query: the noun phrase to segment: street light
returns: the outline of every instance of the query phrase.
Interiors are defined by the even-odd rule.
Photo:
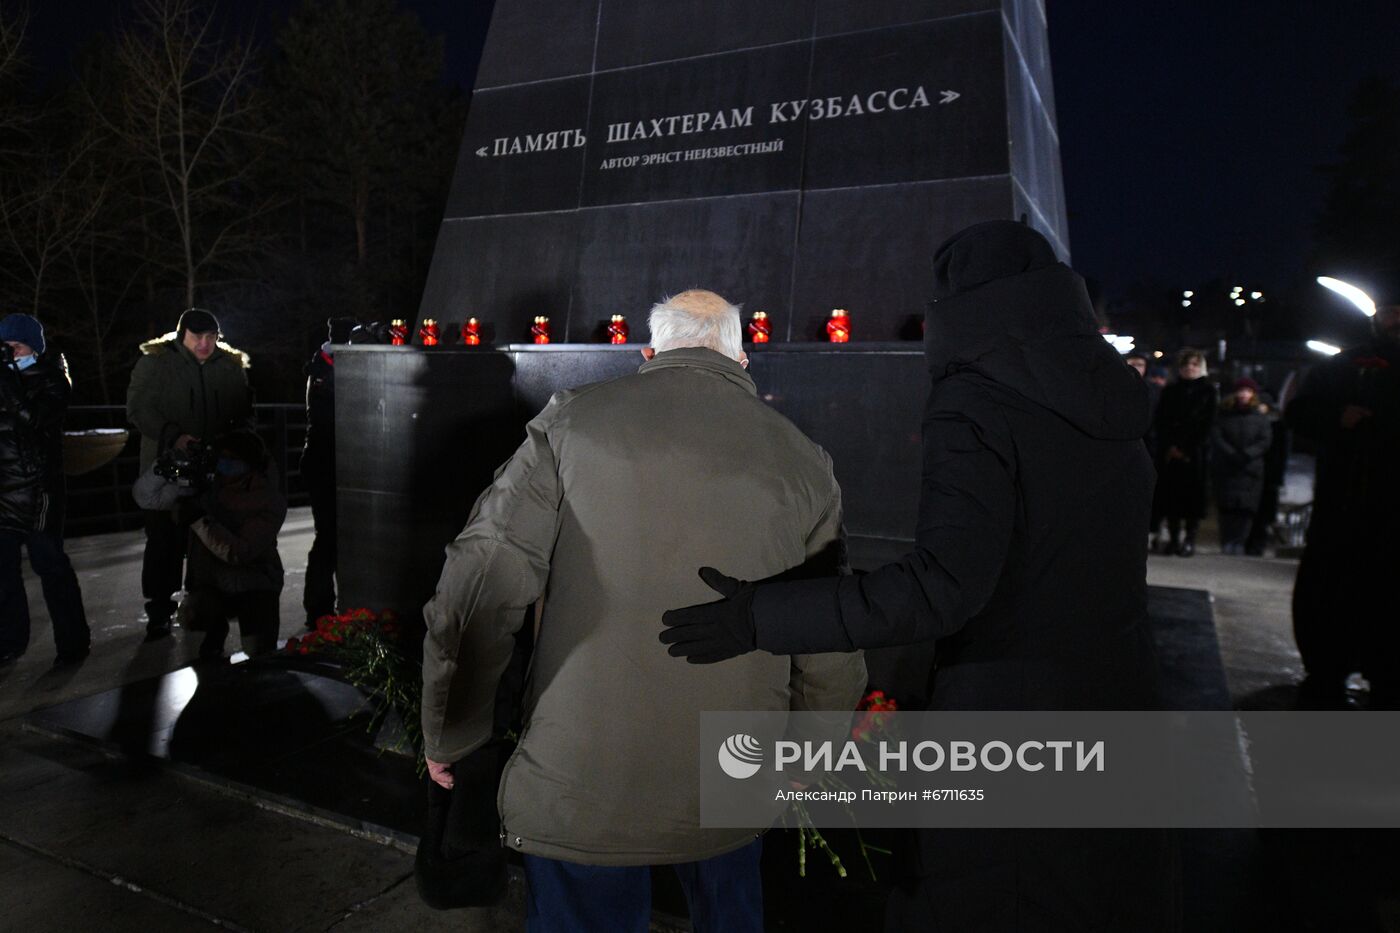
[[[1328,356],[1333,356],[1341,352],[1341,348],[1318,340],[1308,340],[1306,343],[1307,348],[1321,354]]]
[[[1343,296],[1368,317],[1373,317],[1376,312],[1375,302],[1365,291],[1349,283],[1327,276],[1320,276],[1315,279],[1318,284]]]
[[[1125,355],[1134,349],[1135,341],[1133,337],[1128,335],[1120,335],[1108,333],[1102,335],[1107,342],[1115,348],[1120,354]]]

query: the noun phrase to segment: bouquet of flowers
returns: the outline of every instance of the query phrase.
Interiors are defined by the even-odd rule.
[[[873,690],[864,696],[857,707],[858,715],[850,733],[853,740],[874,746],[883,738],[890,723],[889,713],[898,710],[897,702],[880,690]],[[840,878],[846,878],[848,873],[840,857],[820,831],[815,827],[805,804],[800,801],[793,801],[792,806],[798,834],[798,860],[799,876],[805,877],[808,850],[817,850],[825,854]],[[877,880],[870,856],[871,851],[890,856],[889,850],[867,844],[857,827],[855,834],[870,880]],[[838,778],[827,776],[818,781],[818,788],[835,791],[850,789]],[[891,784],[876,771],[869,775],[878,784]]]
[[[319,655],[339,665],[346,681],[369,694],[371,715],[368,731],[374,732],[382,725],[391,711],[397,715],[401,729],[392,750],[414,754],[421,774],[424,770],[421,714],[422,662],[402,648],[402,630],[397,618],[390,610],[378,613],[362,608],[322,617],[316,621],[314,630],[301,637],[288,639],[283,650],[294,655]]]

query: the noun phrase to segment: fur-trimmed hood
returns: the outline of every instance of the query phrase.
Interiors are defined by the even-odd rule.
[[[176,331],[171,331],[159,337],[148,340],[140,344],[139,348],[142,354],[152,356],[181,349],[182,345],[176,338]],[[217,349],[234,357],[238,360],[242,368],[247,369],[251,367],[251,360],[247,353],[236,348],[220,340],[216,345]]]

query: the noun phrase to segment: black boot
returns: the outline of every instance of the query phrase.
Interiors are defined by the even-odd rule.
[[[1190,557],[1194,555],[1195,551],[1195,542],[1193,536],[1187,535],[1175,552],[1182,557]]]
[[[151,620],[147,623],[144,641],[148,643],[158,641],[171,635],[172,631],[171,623],[168,618],[157,618]]]

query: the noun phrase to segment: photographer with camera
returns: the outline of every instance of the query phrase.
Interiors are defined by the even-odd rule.
[[[192,307],[181,315],[175,331],[140,345],[142,354],[133,371],[127,397],[127,418],[141,434],[140,467],[145,474],[161,452],[171,449],[184,450],[193,442],[204,441],[252,423],[252,395],[246,375],[248,355],[221,342],[219,324],[213,313]],[[172,510],[145,510],[146,545],[142,570],[142,588],[147,618],[147,641],[153,641],[171,634],[170,620],[176,606],[172,596],[180,587],[189,531]]]
[[[207,632],[198,654],[202,662],[223,660],[229,618],[237,618],[244,650],[251,656],[275,651],[280,624],[279,602],[284,578],[276,541],[288,508],[270,474],[269,458],[261,439],[252,431],[238,431],[222,436],[211,447],[214,471],[212,483],[197,504],[203,514],[192,523],[187,576],[188,602],[181,610],[193,629]],[[177,507],[177,513],[195,509],[195,499],[185,497]]]
[[[62,531],[66,495],[62,461],[63,420],[72,386],[62,354],[45,355],[46,343],[41,322],[29,315],[15,313],[0,320],[0,665],[15,660],[27,650],[30,633],[29,608],[21,574],[21,547],[27,548],[32,568],[39,579],[53,626],[57,655],[55,668],[79,664],[90,652],[90,634],[77,577],[64,550]]]

